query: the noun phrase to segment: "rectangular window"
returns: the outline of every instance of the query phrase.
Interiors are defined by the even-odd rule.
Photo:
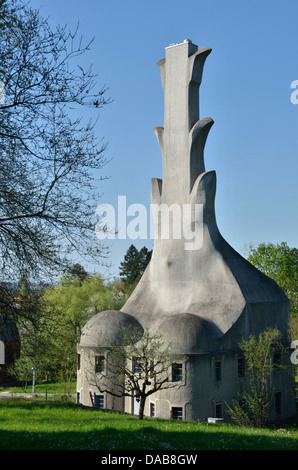
[[[77,405],[81,404],[80,403],[80,392],[77,392]]]
[[[80,370],[81,368],[81,355],[79,354],[77,354],[77,370]]]
[[[173,363],[172,366],[172,382],[178,382],[182,381],[183,377],[183,374],[182,363]]]
[[[215,376],[216,382],[222,381],[221,380],[221,361],[216,361],[215,366]]]
[[[215,417],[218,418],[222,418],[222,403],[216,403],[215,408]]]
[[[276,392],[275,395],[275,411],[277,414],[281,413],[281,392]]]
[[[172,419],[181,420],[183,419],[183,416],[182,407],[172,407]]]
[[[96,355],[95,358],[95,371],[96,373],[100,373],[104,371],[104,356],[100,356]]]
[[[103,395],[99,395],[95,394],[94,397],[94,407],[96,408],[103,409],[104,407],[104,397]]]
[[[150,403],[150,415],[151,417],[155,417],[155,404],[151,402]]]
[[[244,358],[239,358],[238,361],[238,378],[244,377]]]

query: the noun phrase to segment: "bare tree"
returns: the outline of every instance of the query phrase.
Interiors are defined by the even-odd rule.
[[[106,98],[106,88],[97,89],[96,76],[91,66],[84,69],[85,55],[92,45],[92,41],[85,43],[78,35],[78,28],[73,33],[65,27],[50,28],[49,22],[22,0],[0,0],[0,78],[3,90],[0,102],[0,266],[3,277],[18,279],[24,269],[37,273],[47,268],[49,273],[56,267],[67,268],[74,252],[85,258],[99,261],[104,252],[94,234],[95,219],[95,209],[98,202],[98,181],[101,177],[100,172],[106,162],[104,155],[106,144],[97,138],[95,132],[96,119],[83,114],[82,110],[100,109],[111,100]]]
[[[164,342],[162,335],[145,330],[142,335],[138,329],[128,330],[123,330],[121,341],[117,344],[109,348],[99,347],[96,353],[99,357],[105,357],[105,364],[98,370],[89,375],[89,380],[92,385],[97,387],[101,394],[105,392],[115,397],[139,397],[140,401],[139,414],[139,419],[143,419],[145,406],[147,397],[161,390],[167,389],[180,386],[179,382],[172,380],[172,364],[181,361],[181,356],[174,352],[174,344],[169,344]]]

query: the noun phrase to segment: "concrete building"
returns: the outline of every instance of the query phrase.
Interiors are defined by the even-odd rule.
[[[10,365],[19,357],[20,353],[20,340],[18,330],[16,325],[13,319],[7,315],[2,313],[0,316],[0,383],[10,383],[16,380],[8,374],[7,370]]]
[[[158,63],[164,94],[164,127],[156,127],[154,131],[158,139],[163,161],[163,179],[152,178],[151,202],[156,208],[166,207],[181,216],[180,220],[174,218],[162,218],[160,210],[155,213],[156,236],[151,260],[135,290],[120,312],[101,312],[90,320],[84,329],[78,349],[80,360],[77,387],[80,403],[87,406],[94,406],[97,399],[98,406],[133,413],[137,410],[136,399],[115,400],[101,393],[89,384],[85,373],[92,350],[94,356],[99,335],[106,347],[118,338],[121,325],[135,324],[163,334],[165,340],[177,342],[177,352],[183,354],[179,375],[179,387],[161,391],[152,395],[147,401],[145,415],[190,420],[204,420],[209,417],[228,418],[225,409],[225,403],[231,404],[233,398],[250,387],[243,357],[238,343],[252,334],[257,335],[269,327],[276,327],[281,331],[284,344],[288,344],[289,301],[275,282],[263,274],[249,263],[232,248],[221,235],[217,226],[214,205],[216,186],[216,172],[205,170],[204,155],[205,141],[214,121],[209,117],[199,119],[199,90],[205,61],[212,49],[204,48],[199,49],[190,40],[166,48],[165,57]],[[270,417],[272,421],[293,416],[295,412],[294,380],[288,373],[280,369],[274,372],[272,380],[273,405],[270,410]]]

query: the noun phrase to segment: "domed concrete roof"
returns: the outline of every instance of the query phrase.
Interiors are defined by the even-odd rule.
[[[168,317],[160,324],[159,331],[162,334],[164,342],[170,343],[175,345],[175,349],[178,354],[186,354],[195,353],[203,350],[210,339],[216,337],[218,333],[216,326],[209,321],[197,315],[188,313],[183,313],[181,314],[175,314]]]
[[[123,330],[131,329],[132,330],[136,329],[143,333],[143,329],[139,322],[131,315],[121,311],[107,310],[98,313],[87,322],[83,329],[80,342],[80,346],[91,347],[108,347],[122,342]]]

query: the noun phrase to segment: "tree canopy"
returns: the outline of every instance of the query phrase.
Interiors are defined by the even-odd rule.
[[[228,408],[232,418],[239,425],[263,427],[267,425],[269,409],[273,402],[273,392],[271,380],[271,376],[274,369],[281,368],[290,372],[288,364],[281,358],[289,353],[281,340],[281,334],[279,330],[275,328],[268,328],[263,331],[257,337],[251,334],[248,339],[240,341],[240,347],[243,353],[245,360],[245,364],[249,377],[250,390],[239,395],[238,399],[233,400],[233,406]],[[273,355],[277,352],[277,356]]]
[[[72,276],[68,274],[62,277],[57,285],[50,286],[37,295],[35,290],[29,287],[25,278],[19,291],[19,304],[23,314],[17,319],[22,343],[21,356],[14,366],[14,370],[21,381],[25,373],[29,371],[29,378],[32,366],[36,368],[39,377],[49,376],[53,378],[74,378],[76,373],[76,347],[79,342],[83,326],[92,316],[101,311],[111,309],[120,310],[126,298],[114,288],[114,284],[106,284],[100,274],[90,275],[82,279],[78,276]]]
[[[255,248],[251,248],[249,253],[248,260],[250,262],[265,274],[275,280],[290,300],[292,317],[297,317],[298,313],[298,249],[289,247],[285,241],[279,244],[267,243],[261,243]]]
[[[132,244],[128,249],[124,257],[124,261],[120,263],[120,267],[119,267],[121,279],[124,281],[126,288],[135,285],[139,280],[141,276],[145,270],[151,258],[152,252],[148,250],[145,246],[139,250]]]

